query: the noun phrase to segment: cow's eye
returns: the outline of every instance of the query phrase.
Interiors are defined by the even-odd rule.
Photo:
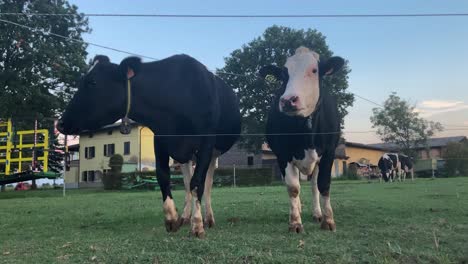
[[[315,73],[313,74],[317,73],[317,69],[315,67],[313,70],[312,68],[312,73]]]

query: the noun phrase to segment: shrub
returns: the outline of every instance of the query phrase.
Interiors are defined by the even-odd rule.
[[[123,157],[119,154],[115,154],[110,158],[109,163],[110,171],[106,173],[104,173],[102,180],[104,187],[104,189],[109,190],[117,189],[121,189],[122,185],[122,177],[121,173],[123,164]]]
[[[456,143],[452,142],[447,145],[447,149],[444,156],[445,161],[444,171],[448,177],[458,176],[463,175],[468,175],[468,163],[465,158],[468,157],[468,142]]]

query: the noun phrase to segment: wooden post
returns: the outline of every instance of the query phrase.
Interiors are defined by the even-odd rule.
[[[233,187],[236,187],[236,166],[234,163],[233,168]]]

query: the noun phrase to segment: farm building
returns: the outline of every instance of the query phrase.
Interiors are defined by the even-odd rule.
[[[455,136],[451,137],[447,137],[433,138],[428,139],[427,146],[421,145],[416,148],[418,152],[418,158],[422,160],[431,159],[441,159],[443,158],[449,143],[460,143],[467,142],[468,140],[466,136]],[[392,143],[378,143],[376,144],[369,144],[370,146],[383,148],[388,149],[392,151],[397,151],[398,147]]]
[[[381,156],[390,150],[382,147],[368,145],[366,144],[351,142],[347,142],[339,145],[336,152],[336,158],[332,170],[332,176],[336,177],[342,175],[346,173],[348,169],[350,164],[356,164],[358,168],[364,168],[367,164],[371,167],[376,166]]]
[[[381,147],[371,146],[364,144],[351,142],[347,142],[338,146],[335,152],[336,157],[332,171],[332,176],[337,177],[343,175],[347,170],[349,164],[354,162],[369,165],[377,165],[379,159],[384,153],[389,151],[386,149]],[[269,149],[267,144],[262,144],[262,149],[260,153],[251,153],[241,148],[236,143],[233,148],[220,157],[218,163],[220,167],[228,167],[234,165],[244,167],[262,167],[271,166],[276,169],[276,157],[273,152]],[[282,178],[278,169],[276,173],[278,178]]]
[[[102,186],[101,180],[102,174],[109,170],[108,163],[111,156],[115,154],[121,154],[124,158],[123,172],[128,172],[138,170],[142,171],[149,170],[154,170],[155,163],[153,139],[154,135],[150,129],[135,123],[131,123],[131,133],[127,135],[120,134],[119,129],[120,124],[113,124],[92,132],[87,132],[80,134],[79,145],[75,145],[69,146],[70,158],[70,169],[65,172],[65,183],[67,188],[90,187],[98,187]]]

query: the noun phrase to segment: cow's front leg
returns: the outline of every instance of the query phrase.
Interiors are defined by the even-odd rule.
[[[214,146],[214,141],[204,140],[201,145],[201,147],[196,155],[197,157],[195,171],[190,184],[190,188],[192,193],[192,200],[193,202],[192,207],[191,230],[191,234],[202,239],[205,235],[201,210],[201,203],[204,192],[206,176],[212,159],[212,155]]]
[[[180,224],[179,223],[178,215],[171,192],[170,185],[170,177],[169,160],[169,156],[164,144],[155,140],[155,153],[157,158],[156,161],[156,174],[159,186],[162,194],[163,204],[163,208],[165,219],[165,227],[168,232],[176,232],[179,228]]]
[[[336,229],[336,225],[334,219],[333,212],[330,200],[331,171],[333,162],[333,154],[324,154],[321,160],[319,165],[318,182],[318,188],[321,194],[324,203],[323,210],[323,217],[321,225],[321,228],[326,230],[335,231]]]
[[[181,170],[183,174],[184,178],[185,195],[184,210],[182,216],[180,220],[180,225],[185,225],[190,223],[191,214],[192,202],[192,194],[190,188],[190,182],[192,178],[193,174],[193,163],[194,162],[190,161],[181,165]]]
[[[205,182],[204,198],[205,204],[205,217],[204,221],[205,225],[209,227],[209,228],[214,227],[215,223],[214,215],[213,212],[211,204],[211,191],[213,183],[213,179],[216,162],[217,157],[213,157],[209,166]]]
[[[301,217],[300,187],[301,189],[299,178],[299,172],[296,166],[288,162],[285,171],[285,180],[289,196],[290,203],[289,232],[294,232],[299,233],[303,232],[303,227]]]
[[[313,208],[313,220],[320,223],[322,220],[322,211],[320,205],[320,197],[317,182],[319,167],[317,166],[316,165],[312,173],[311,181],[313,201],[312,200]]]

